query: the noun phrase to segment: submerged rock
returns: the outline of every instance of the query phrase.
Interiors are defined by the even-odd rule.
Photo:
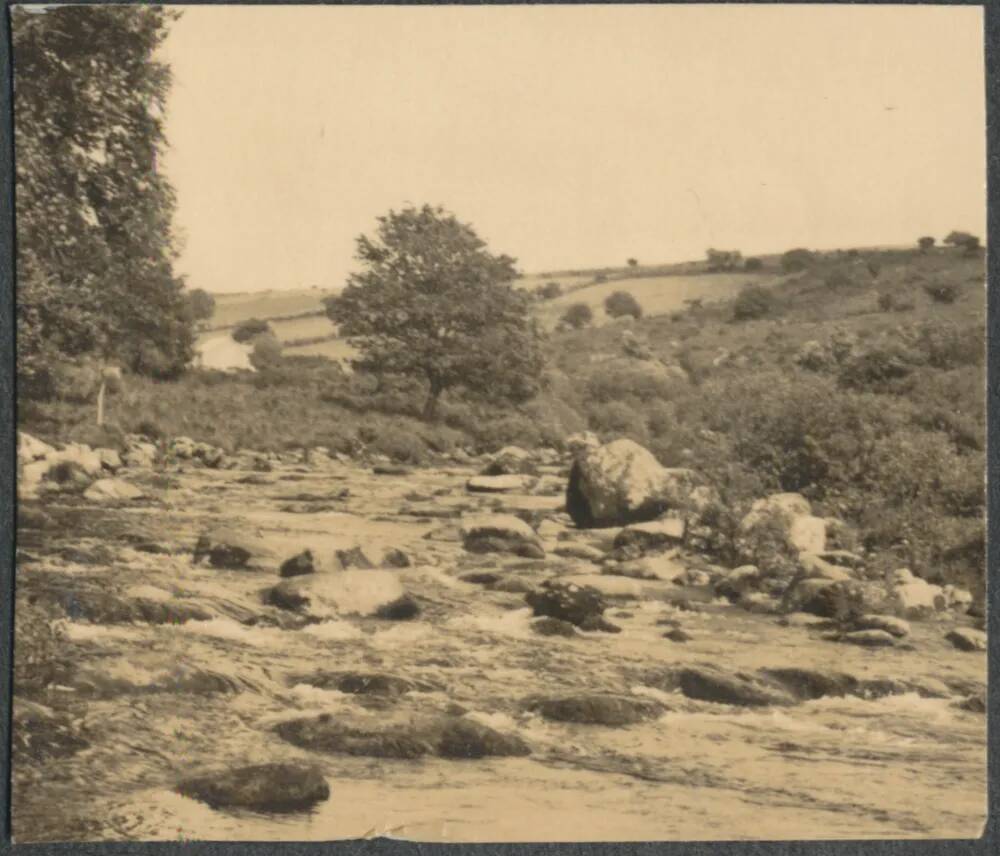
[[[609,726],[622,726],[631,725],[658,716],[664,712],[664,706],[649,699],[618,695],[593,693],[528,700],[527,709],[536,711],[546,718],[554,721]]]
[[[308,810],[318,803],[327,800],[330,794],[329,786],[318,768],[301,764],[277,763],[248,766],[210,773],[182,780],[176,787],[177,793],[201,801],[213,808],[237,808],[270,813],[290,813]]]
[[[421,608],[418,602],[409,594],[404,595],[376,609],[373,615],[377,618],[388,620],[411,620],[420,614]]]
[[[405,593],[397,575],[390,570],[351,570],[313,574],[287,579],[263,591],[262,598],[264,603],[319,619],[342,615],[353,615],[387,617],[413,617],[416,603],[404,599]]]
[[[355,568],[358,569],[374,569],[375,565],[364,552],[361,547],[356,546],[349,549],[335,551],[336,557],[341,567],[345,569]]]
[[[876,629],[870,629],[847,632],[838,636],[836,640],[847,643],[871,647],[882,647],[894,645],[896,640],[894,635],[886,630]]]
[[[902,638],[908,636],[910,632],[910,625],[905,620],[891,616],[872,614],[862,616],[853,623],[854,628],[858,630],[882,630],[898,638]]]
[[[308,675],[292,677],[290,683],[301,683],[322,689],[333,690],[350,694],[398,697],[412,691],[429,691],[438,688],[432,685],[385,673],[372,672],[343,671],[339,672],[319,671]]]

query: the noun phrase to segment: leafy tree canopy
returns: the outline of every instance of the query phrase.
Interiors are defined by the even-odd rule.
[[[433,420],[440,395],[446,390],[461,385],[471,394],[512,401],[524,401],[536,393],[544,363],[540,333],[530,313],[530,297],[510,284],[517,278],[513,257],[492,254],[471,227],[440,207],[423,206],[392,211],[380,218],[374,235],[358,237],[356,255],[364,270],[351,275],[343,292],[326,300],[327,313],[361,354],[356,367],[379,375],[396,374],[420,377],[428,383],[424,417]]]
[[[18,290],[18,370],[25,394],[43,393],[53,366],[62,359],[89,356],[120,361],[134,370],[166,378],[181,371],[192,355],[193,332],[181,282],[171,271],[175,252],[171,225],[174,191],[157,168],[157,158],[164,145],[163,112],[170,81],[169,68],[153,58],[175,13],[149,6],[63,6],[41,12],[13,9]]]

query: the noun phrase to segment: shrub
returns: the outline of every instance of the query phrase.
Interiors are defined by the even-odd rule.
[[[944,243],[955,247],[964,249],[968,255],[972,255],[977,251],[980,245],[980,241],[978,237],[967,232],[959,231],[953,231],[944,239]]]
[[[611,401],[606,403],[592,402],[587,408],[589,427],[599,434],[608,439],[627,437],[647,446],[649,438],[644,416],[639,410],[622,401]]]
[[[930,283],[924,286],[924,290],[933,302],[944,304],[951,304],[955,302],[959,295],[960,291],[959,287],[950,283]]]
[[[266,333],[273,335],[273,331],[268,322],[257,318],[253,318],[237,324],[231,335],[234,341],[241,343],[247,342],[259,335]]]
[[[282,346],[279,340],[271,333],[265,333],[256,337],[249,359],[254,368],[258,370],[276,365],[281,361]]]
[[[782,270],[788,273],[796,272],[804,270],[812,266],[816,260],[816,256],[812,251],[802,248],[795,248],[784,253],[781,258],[781,262]]]
[[[930,236],[924,236],[919,238],[917,242],[919,248],[922,252],[926,252],[933,248],[936,242],[934,237]]]
[[[427,449],[424,439],[413,429],[417,426],[379,420],[377,423],[362,425],[358,432],[362,441],[366,442],[370,450],[384,455],[397,462],[419,464],[427,459]]]
[[[594,278],[594,284],[600,284],[604,283],[608,281],[608,276],[604,273],[597,273]]]
[[[536,289],[536,293],[539,298],[543,300],[549,300],[557,298],[562,295],[562,286],[556,281],[549,281]]]
[[[579,302],[571,305],[562,316],[562,322],[574,329],[580,329],[590,324],[593,318],[593,313],[590,307],[586,303]]]
[[[848,287],[854,284],[853,279],[848,271],[841,267],[837,267],[828,273],[824,278],[824,284],[827,288],[834,289],[838,289]]]
[[[640,305],[636,300],[629,292],[621,291],[617,291],[607,297],[604,302],[604,306],[606,314],[613,318],[628,316],[638,319],[642,317],[642,309]]]
[[[839,374],[839,381],[843,387],[860,391],[883,392],[900,392],[905,390],[899,384],[912,373],[914,366],[913,355],[904,349],[901,345],[893,343],[873,347],[856,355],[845,363]]]
[[[738,321],[759,319],[772,314],[775,304],[774,294],[768,289],[757,285],[749,285],[742,290],[735,300],[733,306],[733,318]]]
[[[757,272],[763,270],[763,261],[756,257],[749,257],[745,260],[744,267],[745,271],[750,272]]]

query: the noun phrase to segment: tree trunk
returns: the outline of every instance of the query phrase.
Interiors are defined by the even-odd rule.
[[[438,402],[443,389],[441,385],[432,381],[430,385],[429,392],[424,404],[422,417],[424,421],[431,422],[436,419]]]
[[[104,402],[106,386],[106,380],[102,378],[97,397],[97,426],[103,426],[104,420]]]

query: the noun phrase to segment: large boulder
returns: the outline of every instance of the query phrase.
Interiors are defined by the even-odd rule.
[[[798,699],[792,692],[783,686],[746,673],[725,671],[712,667],[694,666],[680,669],[677,675],[677,683],[682,693],[689,698],[709,702],[748,707],[794,704]]]
[[[104,467],[100,454],[85,444],[73,443],[66,445],[61,449],[46,456],[46,460],[55,465],[66,462],[78,467],[91,478],[96,478],[100,476]]]
[[[648,450],[629,439],[620,439],[600,447],[582,447],[577,453],[571,470],[566,496],[566,509],[576,526],[586,528],[613,526],[653,520],[669,510],[684,508],[697,479],[690,469],[665,469]]]
[[[149,469],[153,467],[157,459],[158,451],[155,444],[142,440],[130,440],[122,458],[124,465],[128,467]]]
[[[963,651],[986,651],[988,646],[988,639],[985,632],[971,628],[959,628],[949,632],[945,638],[948,641],[956,648]]]
[[[761,527],[779,526],[789,546],[795,550],[814,554],[821,553],[826,550],[826,522],[823,518],[812,516],[810,503],[798,493],[782,493],[772,495],[755,501],[740,525],[740,534],[745,538],[752,538]]]
[[[905,618],[926,618],[947,608],[947,598],[943,589],[939,586],[928,583],[924,580],[915,576],[907,569],[900,569],[894,573],[891,596],[894,609],[897,614]]]
[[[543,558],[544,554],[540,539],[530,525],[514,515],[498,514],[466,517],[461,523],[460,533],[464,548],[471,553],[511,553],[528,558]]]
[[[17,464],[26,464],[43,459],[56,452],[54,447],[22,431],[17,431]]]
[[[329,798],[330,789],[321,772],[315,766],[298,763],[274,763],[239,767],[234,769],[213,772],[182,780],[176,787],[177,793],[201,801],[213,808],[233,808],[272,813],[287,813],[304,811]]]

